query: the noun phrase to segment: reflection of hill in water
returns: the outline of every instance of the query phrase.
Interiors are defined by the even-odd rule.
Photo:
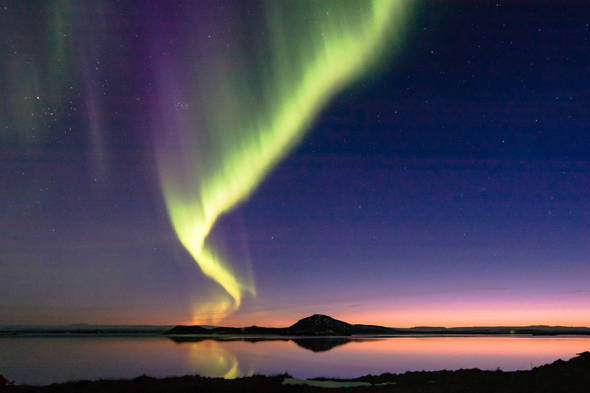
[[[353,340],[345,338],[329,338],[325,339],[321,338],[301,338],[299,339],[292,339],[296,344],[301,347],[315,352],[321,352],[328,351],[334,348],[334,347],[346,344]]]
[[[177,343],[196,343],[208,341],[222,342],[233,341],[242,341],[252,343],[274,341],[292,341],[300,347],[315,352],[323,352],[328,351],[336,347],[352,342],[375,341],[375,338],[367,339],[356,339],[337,337],[332,338],[320,337],[309,338],[309,337],[290,338],[272,337],[213,337],[209,336],[205,337],[193,336],[168,336],[169,339]]]

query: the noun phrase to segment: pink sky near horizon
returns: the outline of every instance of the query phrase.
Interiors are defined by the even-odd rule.
[[[356,324],[369,324],[396,327],[435,326],[451,327],[474,326],[523,326],[538,325],[590,327],[590,300],[586,301],[576,300],[568,302],[552,300],[544,301],[529,301],[511,305],[501,302],[461,302],[444,304],[398,305],[388,307],[384,305],[375,305],[371,307],[325,307],[320,307],[316,310],[311,307],[295,312],[287,310],[283,311],[244,313],[231,316],[217,324],[228,326],[248,326],[253,325],[275,327],[283,327],[288,326],[300,319],[313,314],[325,314],[337,319]]]
[[[538,325],[590,327],[590,301],[565,303],[561,302],[539,301],[515,305],[489,302],[480,304],[450,304],[393,305],[389,307],[382,305],[376,305],[369,307],[306,307],[295,310],[251,311],[238,312],[222,320],[214,321],[191,320],[189,316],[139,313],[132,316],[122,313],[95,313],[88,315],[61,317],[57,314],[53,317],[40,315],[28,316],[23,315],[16,324],[29,325],[63,325],[77,323],[111,325],[186,325],[207,324],[221,326],[243,327],[253,325],[271,327],[284,327],[289,326],[298,320],[314,314],[324,314],[352,324],[367,324],[401,328],[423,326],[456,327],[479,326],[525,326]],[[40,324],[40,320],[47,321]]]

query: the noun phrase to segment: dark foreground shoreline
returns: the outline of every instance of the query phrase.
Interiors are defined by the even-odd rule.
[[[314,386],[285,384],[285,381],[293,381],[287,375],[273,376],[253,376],[228,380],[220,378],[209,378],[197,376],[189,376],[158,379],[144,376],[129,380],[107,380],[70,382],[45,386],[0,386],[0,391],[14,393],[55,393],[59,392],[72,393],[166,392],[240,393],[249,392],[265,393],[298,392],[351,392],[438,393],[570,393],[586,393],[590,391],[590,352],[585,352],[567,361],[561,360],[525,371],[504,372],[500,370],[494,371],[485,371],[477,369],[468,369],[453,371],[415,372],[407,372],[403,374],[384,374],[377,376],[367,376],[346,380],[330,380],[339,382],[348,381],[364,383],[369,386],[327,388]]]

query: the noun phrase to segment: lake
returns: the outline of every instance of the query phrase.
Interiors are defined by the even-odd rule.
[[[325,377],[345,378],[388,372],[398,373],[413,370],[430,370],[471,368],[512,370],[525,369],[551,362],[559,358],[568,359],[579,353],[590,349],[590,337],[565,336],[545,337],[483,336],[459,337],[400,337],[353,339],[330,339],[320,338],[269,340],[253,342],[241,340],[219,341],[209,340],[179,342],[166,337],[101,337],[0,337],[0,374],[20,384],[43,384],[83,379],[116,378],[131,378],[143,375],[159,377],[193,374],[231,378],[255,373],[269,375],[286,372],[298,378]]]

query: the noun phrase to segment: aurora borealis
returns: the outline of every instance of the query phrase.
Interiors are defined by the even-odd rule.
[[[178,86],[188,83],[172,80],[179,70],[162,60],[158,68],[161,75],[158,93],[160,120],[154,132],[159,138],[156,144],[161,181],[167,208],[175,231],[181,242],[194,258],[205,275],[218,282],[232,298],[233,305],[222,299],[217,305],[207,305],[209,312],[221,314],[239,307],[243,291],[255,293],[251,277],[242,278],[206,244],[206,239],[218,218],[248,197],[271,169],[301,137],[328,99],[348,81],[365,70],[392,39],[398,39],[405,16],[405,3],[399,0],[378,0],[365,3],[338,0],[319,3],[312,1],[266,3],[266,42],[254,42],[259,50],[249,45],[242,47],[231,39],[232,47],[219,49],[216,44],[205,54],[204,69],[189,86],[195,85],[198,92],[180,93]],[[229,67],[234,61],[241,65],[237,71]],[[195,48],[179,48],[183,53]],[[179,108],[175,103],[181,103],[186,108]]]
[[[347,321],[399,326],[424,325],[544,324],[589,325],[590,225],[588,110],[588,6],[575,1],[567,5],[506,1],[489,3],[394,0],[260,0],[138,1],[13,0],[0,3],[0,93],[0,323],[212,323],[281,326],[307,314],[326,313]]]

